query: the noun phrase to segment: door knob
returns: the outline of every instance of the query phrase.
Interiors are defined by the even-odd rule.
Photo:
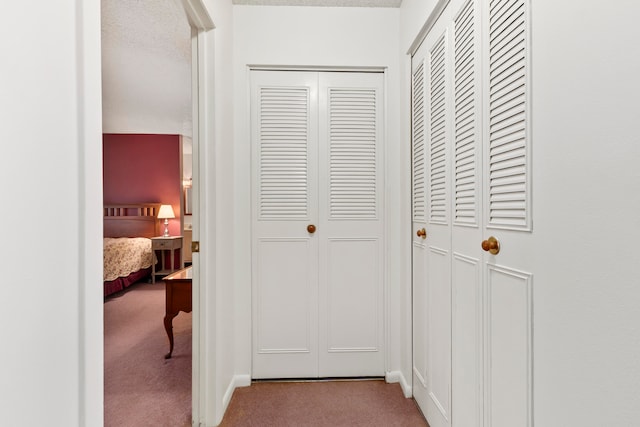
[[[426,234],[427,236],[426,230],[424,227],[416,232],[416,235],[419,237],[423,237],[421,238],[426,239]]]
[[[316,226],[312,224],[309,224],[307,227],[307,229],[308,233],[312,234],[315,233],[316,229]]]
[[[500,250],[500,246],[499,242],[495,237],[491,236],[486,240],[483,241],[481,245],[483,250],[489,252],[494,255],[498,254]]]

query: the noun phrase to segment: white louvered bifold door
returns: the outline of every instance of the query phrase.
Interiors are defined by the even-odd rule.
[[[427,417],[432,427],[450,426],[451,408],[451,238],[452,211],[450,206],[451,194],[451,141],[452,105],[450,97],[452,80],[451,76],[452,64],[448,54],[451,41],[451,35],[445,20],[439,20],[433,27],[412,59],[412,150],[413,228],[412,232],[413,264],[413,383],[414,397]]]
[[[426,97],[426,44],[423,43],[419,51],[412,59],[412,148],[411,152],[412,158],[412,273],[413,300],[412,304],[413,376],[413,383],[414,397],[425,411],[427,395],[427,321],[426,240],[421,234],[426,228],[426,210],[427,206],[426,197],[427,174],[425,145],[427,140]]]
[[[481,101],[482,97],[480,53],[481,49],[479,4],[477,0],[455,1],[451,23],[452,39],[451,53],[453,60],[453,101],[452,146],[454,153],[452,159],[452,207],[453,213],[452,246],[452,403],[454,410],[452,416],[452,427],[482,427],[482,285],[482,251],[480,245],[482,238],[482,126]]]
[[[292,378],[384,375],[384,313],[383,152],[383,73],[292,72],[286,71],[251,71],[252,178],[253,221],[252,234],[253,378]],[[308,225],[315,225],[315,231],[308,232]]]
[[[414,395],[432,427],[532,426],[532,257],[531,179],[529,27],[529,0],[451,0],[434,23],[412,60],[412,172],[412,200],[414,232],[426,221],[426,239],[413,235],[413,303]],[[483,250],[483,241],[489,242],[490,236],[498,240],[501,249],[497,254]]]
[[[384,306],[383,280],[384,266],[383,195],[384,184],[383,165],[383,75],[379,73],[321,73],[319,79],[319,132],[321,144],[319,153],[320,199],[320,221],[318,235],[320,242],[320,291],[319,300],[320,322],[320,377],[349,376],[379,376],[384,374]]]
[[[317,223],[317,74],[298,72],[279,73],[264,71],[251,71],[252,179],[253,220],[252,237],[253,378],[303,377],[314,376],[317,371],[318,355],[317,268],[318,240],[306,230],[308,224]]]
[[[531,199],[531,174],[530,73],[529,0],[485,0],[483,6],[485,12],[484,67],[484,164],[484,239],[493,236],[500,242],[500,251],[498,255],[484,254],[485,314],[483,346],[485,350],[484,403],[485,425],[497,427],[517,426],[528,427],[533,426],[533,292],[533,261],[535,257],[531,250],[533,239]]]

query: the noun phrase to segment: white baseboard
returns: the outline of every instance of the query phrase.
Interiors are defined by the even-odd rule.
[[[226,411],[229,403],[236,388],[250,386],[251,384],[251,375],[235,375],[230,382],[224,395],[223,400],[223,415]]]
[[[400,383],[404,396],[408,398],[412,397],[412,388],[407,382],[404,376],[401,371],[391,371],[386,373],[385,378],[386,382],[391,383]]]

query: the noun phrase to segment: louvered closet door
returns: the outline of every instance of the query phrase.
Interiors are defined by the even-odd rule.
[[[484,392],[485,425],[496,427],[518,426],[533,427],[532,340],[533,335],[532,294],[534,261],[531,186],[531,172],[530,75],[529,0],[484,0],[485,17],[484,76],[485,88],[483,104],[484,118],[484,195],[484,240],[493,235],[501,243],[498,255],[484,254],[485,317],[483,344],[485,351]]]
[[[483,309],[482,305],[483,289],[482,275],[483,253],[480,243],[483,239],[482,182],[482,70],[480,56],[482,46],[480,35],[481,17],[478,0],[454,1],[450,6],[452,15],[449,25],[452,41],[450,53],[452,60],[452,138],[451,143],[453,154],[451,159],[452,223],[452,274],[451,278],[452,302],[452,411],[451,425],[455,427],[482,427],[483,400],[482,387],[483,370],[482,343]]]
[[[320,242],[319,275],[320,280],[319,309],[320,313],[319,334],[320,352],[319,377],[348,376],[384,376],[383,271],[384,263],[383,228],[383,156],[382,95],[383,81],[381,73],[321,73],[319,79],[320,186],[320,222],[317,236]]]
[[[251,76],[252,172],[253,227],[252,237],[253,378],[307,377],[316,375],[318,362],[318,241],[317,236],[307,232],[308,224],[318,224],[317,125],[317,75],[312,73],[252,71]]]
[[[342,376],[384,376],[383,210],[382,73],[330,73],[271,71],[252,71],[253,220],[252,238],[253,242],[253,378],[335,377]],[[307,225],[315,225],[315,232],[307,232]]]
[[[413,59],[413,219],[414,341],[414,396],[432,427],[450,426],[451,410],[451,231],[452,212],[450,206],[451,194],[451,125],[452,115],[450,95],[451,89],[451,61],[447,54],[451,40],[445,20],[441,19],[433,27]],[[426,236],[417,232],[425,230]]]
[[[528,249],[532,242],[529,113],[529,81],[528,0],[451,0],[414,56],[414,133],[413,141],[414,161],[414,229],[421,217],[426,221],[427,238],[421,243],[414,235],[414,394],[432,427],[447,426],[532,426],[532,255]],[[499,244],[499,252],[484,251],[482,244],[494,236]],[[424,94],[415,94],[421,86],[416,76],[424,76]],[[422,177],[420,147],[424,147],[424,181]],[[424,186],[424,217],[420,194]],[[445,59],[440,63],[438,54],[443,51]],[[451,269],[448,277],[444,262]],[[450,335],[450,346],[444,337]]]

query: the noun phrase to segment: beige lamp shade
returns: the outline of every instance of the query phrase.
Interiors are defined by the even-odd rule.
[[[175,218],[175,215],[171,205],[161,205],[157,217],[160,219],[164,219]]]
[[[169,225],[168,219],[173,218],[175,218],[175,215],[171,205],[161,205],[158,214],[158,218],[160,219],[164,219],[164,227],[165,225],[163,237],[168,237],[169,235],[168,225]]]

